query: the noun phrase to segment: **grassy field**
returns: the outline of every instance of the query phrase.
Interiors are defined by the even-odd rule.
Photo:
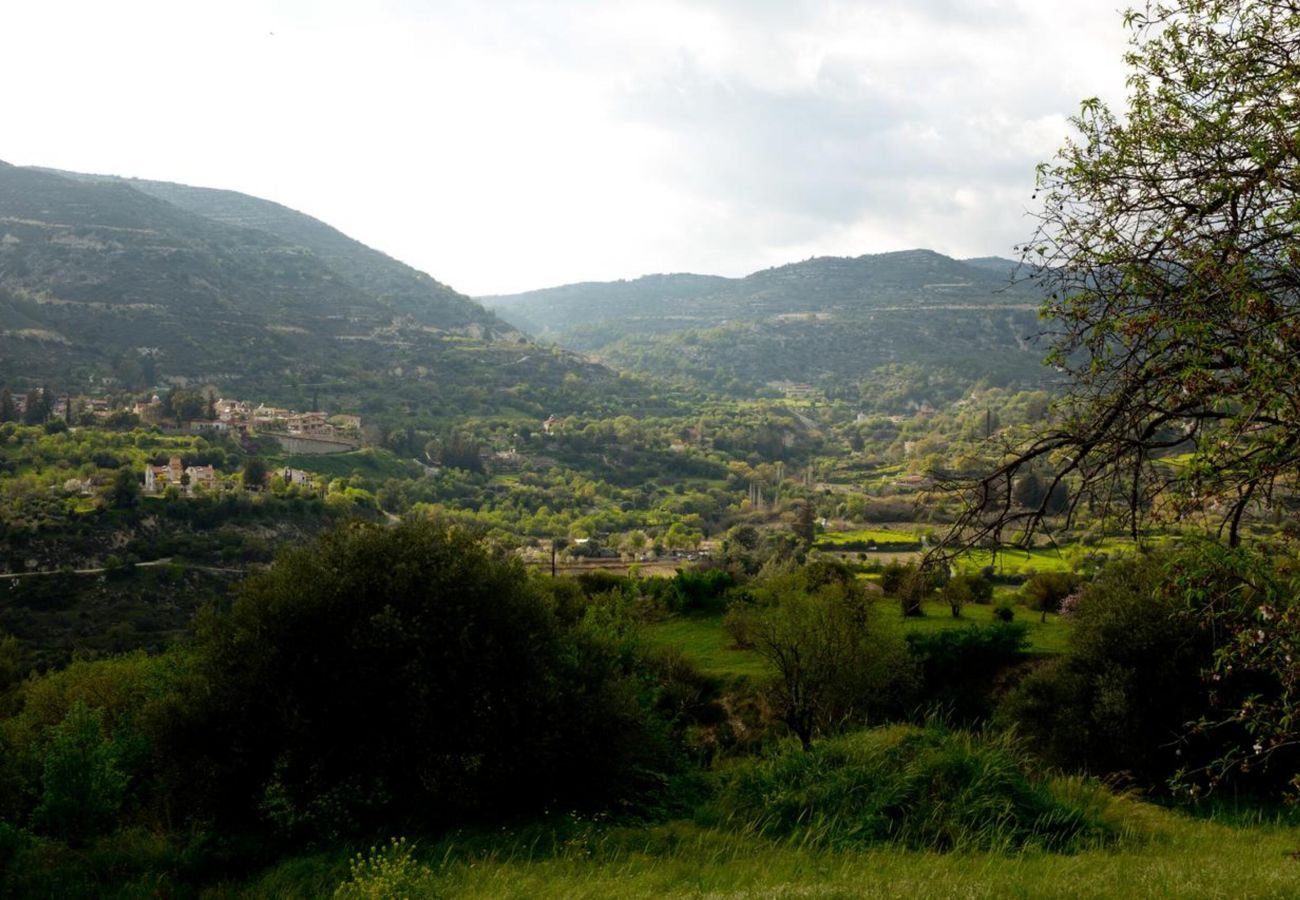
[[[351,452],[326,455],[286,455],[276,458],[282,465],[305,470],[332,478],[349,476],[355,471],[365,476],[382,478],[395,477],[409,477],[413,465],[385,450],[365,449]]]
[[[704,828],[687,821],[641,828],[592,829],[547,847],[539,835],[503,835],[494,842],[442,843],[416,848],[408,870],[424,870],[408,891],[399,879],[392,896],[463,898],[646,898],[669,897],[748,898],[845,898],[868,897],[962,898],[1283,898],[1300,896],[1299,828],[1280,824],[1230,825],[1198,819],[1133,801],[1132,815],[1141,821],[1141,833],[1116,849],[1088,850],[1072,854],[941,853],[893,849],[831,850]],[[300,858],[270,871],[253,884],[211,891],[207,897],[326,897],[348,871],[339,855]]]
[[[757,677],[766,673],[765,664],[756,652],[733,647],[732,639],[723,626],[723,616],[683,616],[647,625],[643,631],[644,638],[653,645],[677,648],[705,674],[720,678]]]
[[[817,535],[817,543],[831,546],[858,543],[875,543],[879,544],[900,543],[914,543],[919,541],[919,536],[914,529],[881,529],[867,528],[850,531],[827,532]]]
[[[926,616],[904,619],[904,632],[927,632],[991,624],[996,603],[1004,598],[1009,599],[1014,595],[1013,589],[1000,587],[995,591],[995,604],[969,604],[963,607],[960,618],[953,618],[949,607],[939,602],[928,602],[922,605]],[[1041,614],[1016,606],[1014,621],[1027,625],[1028,631],[1027,636],[1030,651],[1039,654],[1055,654],[1064,650],[1068,629],[1067,623],[1054,614],[1048,614],[1045,622],[1040,622]]]
[[[698,616],[676,617],[644,626],[643,635],[650,644],[676,647],[705,674],[720,678],[757,677],[765,672],[764,664],[756,652],[736,648],[724,627],[722,615]],[[903,622],[904,632],[930,632],[992,623],[994,606],[972,604],[964,607],[960,618],[952,618],[950,608],[940,603],[924,603],[925,616],[908,618]],[[1028,626],[1028,639],[1031,652],[1042,654],[1056,654],[1064,648],[1068,625],[1054,614],[1049,614],[1045,623],[1040,622],[1040,614],[1016,607],[1016,620]],[[1011,589],[999,588],[999,599],[1011,595]]]

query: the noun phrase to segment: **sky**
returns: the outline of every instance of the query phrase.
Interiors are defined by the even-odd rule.
[[[1081,99],[1095,96],[1122,108],[1126,39],[1118,4],[1105,0],[695,0],[404,0],[265,2],[0,0],[0,79],[5,95],[0,161],[234,189],[300,209],[472,296],[685,270],[734,276],[817,255],[851,256],[924,246],[955,256],[1014,255],[1013,247],[1032,233],[1033,168],[1059,148]]]

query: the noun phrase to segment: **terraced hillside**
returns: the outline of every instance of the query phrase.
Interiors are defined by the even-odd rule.
[[[237,193],[101,176],[86,176],[0,164],[0,382],[19,387],[50,382],[56,390],[145,389],[168,383],[218,384],[226,391],[302,403],[308,384],[328,394],[346,393],[354,404],[381,395],[409,409],[446,413],[523,408],[533,415],[565,409],[559,386],[571,374],[592,393],[619,383],[615,373],[568,353],[528,345],[524,335],[462,294],[324,224],[274,203]]]
[[[1036,337],[1042,329],[1037,317],[1038,298],[1031,285],[1013,281],[1014,263],[994,257],[962,262],[926,249],[853,258],[818,258],[758,272],[740,279],[690,275],[656,275],[630,281],[580,284],[523,294],[480,298],[503,317],[570,348],[595,354],[612,365],[685,380],[737,394],[780,390],[834,395],[861,394],[863,399],[895,394],[900,383],[916,389],[908,400],[943,399],[951,383],[953,392],[980,380],[1003,385],[1039,386],[1046,378]]]

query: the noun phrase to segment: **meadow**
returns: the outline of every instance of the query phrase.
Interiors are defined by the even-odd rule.
[[[538,828],[486,836],[459,836],[415,846],[406,864],[390,868],[390,875],[428,873],[410,881],[410,897],[476,898],[690,898],[846,898],[869,897],[961,898],[1287,898],[1300,893],[1300,828],[1280,815],[1199,817],[1128,799],[1124,813],[1132,832],[1119,847],[1062,854],[1039,851],[947,853],[899,849],[827,849],[796,840],[779,841],[706,827],[684,820],[637,828],[590,826],[552,832]],[[210,898],[327,896],[350,875],[347,854],[324,854],[288,861],[249,883],[223,885],[202,895]],[[396,896],[343,891],[339,897]]]

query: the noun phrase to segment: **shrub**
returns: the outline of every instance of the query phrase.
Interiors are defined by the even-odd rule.
[[[1232,746],[1250,747],[1252,740],[1234,711],[1261,707],[1270,696],[1277,696],[1277,682],[1262,673],[1226,672],[1210,684],[1204,679],[1233,639],[1231,617],[1254,618],[1260,590],[1272,576],[1270,562],[1243,555],[1209,565],[1223,553],[1209,546],[1194,545],[1177,552],[1150,554],[1116,560],[1083,589],[1072,612],[1068,646],[1060,659],[1027,677],[1007,698],[1001,713],[1052,764],[1099,773],[1125,773],[1147,788],[1162,789],[1179,770],[1203,770]],[[1247,765],[1231,767],[1236,779],[1247,786],[1284,785],[1295,771],[1295,756],[1283,753],[1272,768],[1250,764],[1251,752],[1247,748]],[[1219,722],[1214,728],[1193,727],[1201,719]]]
[[[1047,613],[1055,613],[1059,611],[1062,601],[1080,585],[1080,577],[1071,573],[1057,572],[1043,572],[1034,574],[1022,587],[1019,592],[1021,600],[1029,609],[1039,612],[1045,623]]]
[[[1099,787],[1083,791],[1077,783],[1066,789],[1037,774],[1023,750],[1006,733],[951,731],[933,724],[923,727],[899,725],[842,736],[820,743],[807,753],[790,744],[760,759],[744,761],[723,772],[720,793],[705,815],[760,834],[839,849],[891,843],[928,851],[1018,851],[1032,848],[1065,851],[1109,843],[1120,837],[1120,826],[1109,808],[1114,801]]]
[[[358,853],[350,862],[350,877],[335,890],[334,897],[338,900],[387,900],[387,898],[412,896],[431,897],[438,896],[432,887],[433,873],[429,867],[418,862],[412,857],[413,847],[403,838],[394,838],[386,845],[372,846],[366,855]]]
[[[390,528],[357,524],[331,532],[312,548],[286,553],[269,571],[248,581],[228,615],[211,615],[201,624],[196,645],[203,687],[175,738],[179,753],[194,761],[193,803],[222,822],[270,819],[292,834],[336,836],[400,821],[435,827],[538,810],[561,803],[575,809],[606,805],[654,784],[671,759],[663,731],[642,702],[632,658],[613,630],[587,626],[588,616],[563,621],[550,599],[517,562],[498,555],[464,529],[415,519]]]
[[[41,800],[33,814],[33,824],[46,833],[76,845],[113,828],[124,799],[129,778],[122,765],[124,748],[105,734],[102,712],[78,701],[60,724],[51,729],[44,753]]]
[[[919,666],[921,687],[919,693],[920,699],[943,710],[956,721],[966,723],[987,717],[993,712],[993,688],[998,675],[1026,659],[1027,629],[1025,625],[999,622],[991,625],[948,629],[931,633],[914,633],[907,636],[908,645]]]

